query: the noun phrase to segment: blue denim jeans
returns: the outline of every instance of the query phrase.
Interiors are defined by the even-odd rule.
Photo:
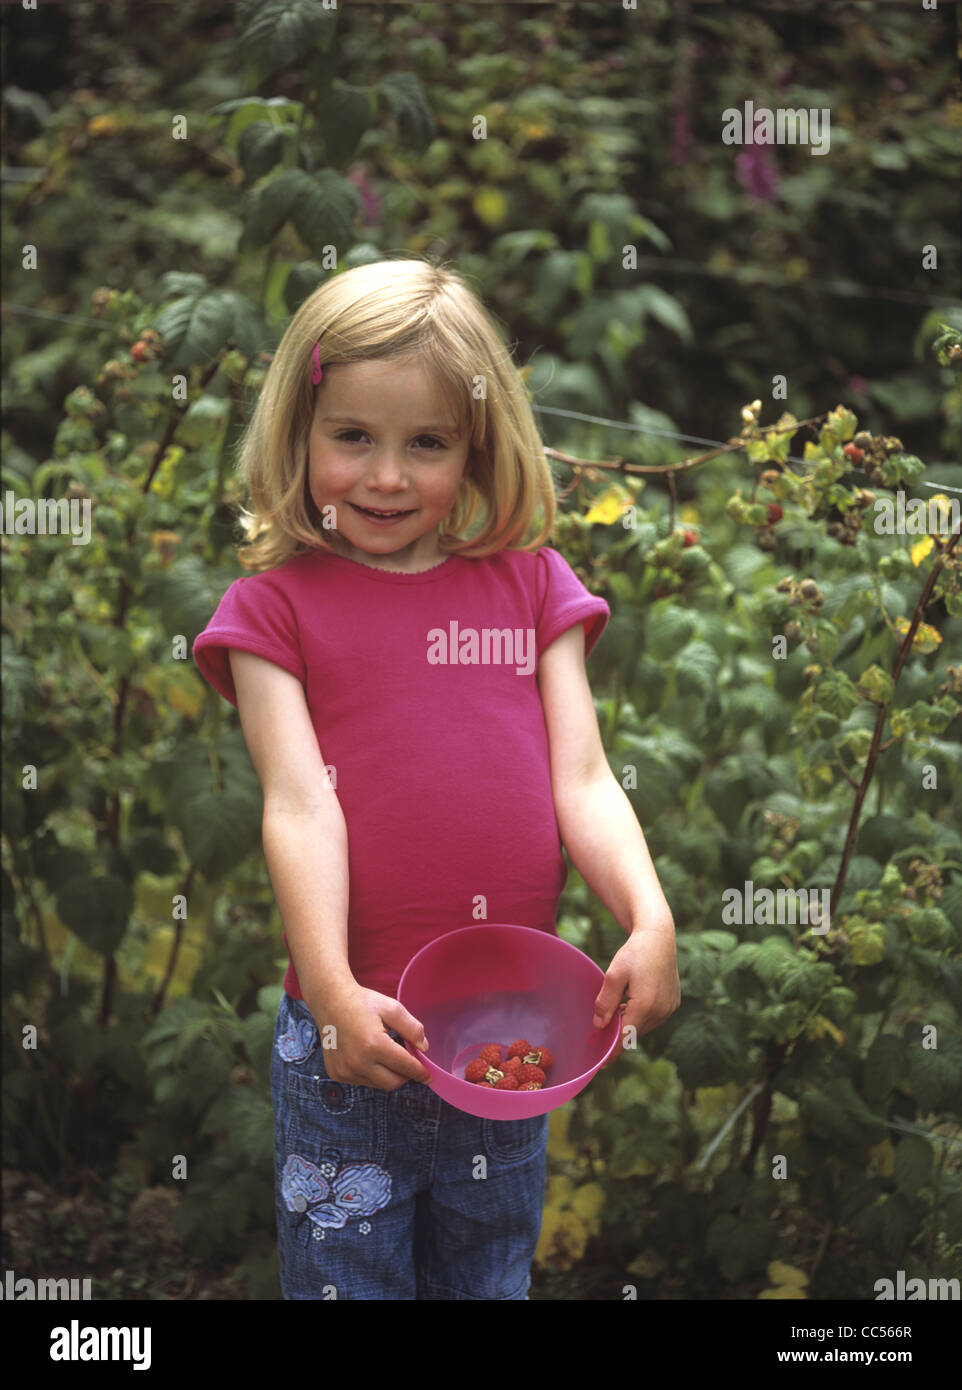
[[[548,1116],[498,1122],[466,1115],[439,1098],[430,1086],[411,1080],[392,1092],[330,1080],[316,1024],[305,1003],[284,994],[278,1011],[271,1062],[271,1082],[275,1121],[275,1196],[282,1294],[285,1299],[414,1300],[526,1300],[530,1281],[530,1266],[541,1229],[545,1189]]]

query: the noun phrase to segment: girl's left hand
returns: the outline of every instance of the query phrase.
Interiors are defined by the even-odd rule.
[[[631,934],[612,959],[595,1002],[594,1026],[598,1028],[606,1027],[616,1009],[621,1011],[622,1043],[626,1026],[634,1026],[639,1037],[655,1029],[680,1006],[681,994],[673,929],[641,929]],[[622,1048],[616,1050],[605,1066],[610,1066],[621,1054]],[[627,993],[627,1003],[620,1002]]]

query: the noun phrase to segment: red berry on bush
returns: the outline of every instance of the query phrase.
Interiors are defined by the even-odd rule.
[[[688,548],[697,544],[698,542],[698,537],[691,529],[683,531],[683,548]]]
[[[777,504],[773,503],[768,505],[767,510],[767,516],[769,524],[775,524],[781,520],[784,514],[782,507]]]
[[[849,443],[844,446],[842,451],[846,458],[854,465],[860,465],[864,459],[864,451],[853,443]]]
[[[149,349],[143,341],[137,341],[131,349],[131,357],[137,361],[143,361],[148,359],[149,355]]]

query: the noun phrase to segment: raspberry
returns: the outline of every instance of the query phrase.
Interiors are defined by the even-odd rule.
[[[488,1065],[482,1058],[476,1058],[468,1063],[465,1069],[465,1079],[470,1082],[479,1082],[484,1078]]]
[[[849,443],[844,446],[842,451],[846,458],[855,466],[860,465],[864,459],[864,454],[863,450],[853,443]]]
[[[777,504],[773,503],[768,505],[767,512],[768,522],[773,525],[782,520],[784,514],[782,508]]]
[[[520,1059],[531,1050],[528,1042],[523,1039],[518,1039],[512,1044],[508,1050],[508,1057],[512,1058],[516,1057]]]
[[[524,1091],[534,1091],[542,1088],[542,1083],[533,1080],[532,1080],[521,1083],[518,1089]]]
[[[501,1061],[503,1048],[500,1045],[491,1043],[482,1047],[479,1052],[479,1057],[490,1065],[499,1065]]]
[[[484,1087],[489,1089],[493,1089],[495,1088],[489,1081],[483,1080],[477,1084],[481,1087]]]
[[[519,1089],[519,1083],[516,1076],[506,1073],[495,1084],[495,1089],[508,1090],[512,1090]]]
[[[683,533],[683,548],[690,548],[698,543],[697,535],[691,530],[685,530]]]
[[[522,1064],[521,1059],[517,1056],[510,1056],[506,1061],[501,1064],[501,1069],[507,1074],[516,1074]]]
[[[531,1082],[537,1082],[542,1086],[546,1079],[545,1073],[538,1065],[524,1063],[516,1074],[520,1083]]]
[[[525,1061],[531,1063],[547,1072],[554,1063],[554,1058],[552,1052],[546,1047],[541,1046],[532,1048],[530,1053],[526,1056]]]

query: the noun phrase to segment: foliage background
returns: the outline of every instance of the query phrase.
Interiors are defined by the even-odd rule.
[[[234,576],[232,448],[288,316],[326,274],[329,244],[342,267],[397,251],[448,257],[472,278],[517,350],[547,446],[577,458],[663,466],[742,431],[745,402],[761,399],[763,424],[835,414],[826,425],[731,453],[675,477],[556,468],[565,506],[553,541],[614,612],[590,670],[605,745],[642,823],[678,925],[684,1005],[551,1121],[550,1184],[532,1298],[657,1298],[870,1297],[877,1277],[962,1275],[958,1030],[962,996],[962,846],[959,809],[959,574],[946,562],[894,687],[884,684],[939,550],[857,528],[856,490],[959,488],[959,392],[941,326],[962,330],[952,174],[962,108],[952,89],[952,14],[876,4],[688,5],[344,5],[335,19],[317,2],[78,4],[35,16],[4,7],[4,486],[17,496],[93,498],[93,543],[3,535],[5,1262],[19,1271],[94,1275],[96,1298],[277,1298],[267,1063],[284,951],[259,843],[260,795],[234,714],[173,651],[200,631]],[[722,921],[722,892],[750,878],[760,886],[836,886],[831,937]],[[832,153],[723,146],[720,112],[745,102],[832,110]],[[559,930],[605,966],[621,930],[571,871]],[[869,790],[852,856],[843,858],[855,787],[868,771]],[[856,470],[841,452],[859,427],[880,442]],[[818,602],[776,588],[783,577],[815,577]],[[874,762],[870,734],[880,707],[891,746]],[[795,623],[788,659],[772,660],[772,638]],[[189,378],[189,409],[170,398],[171,375]],[[171,1180],[171,1155],[189,1155],[189,1181]],[[38,247],[39,272],[22,269],[26,244]],[[774,1154],[787,1155],[789,1179],[771,1177]],[[787,377],[787,398],[772,403],[773,374]],[[487,116],[488,139],[470,138],[476,114]],[[938,269],[923,269],[923,246],[938,247]]]

